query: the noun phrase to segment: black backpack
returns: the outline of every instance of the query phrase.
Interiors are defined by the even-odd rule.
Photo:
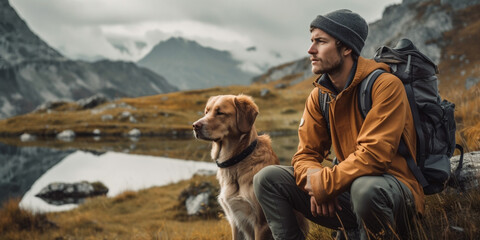
[[[437,78],[438,68],[430,59],[419,51],[409,39],[401,39],[395,48],[385,46],[378,48],[373,60],[386,63],[390,66],[392,73],[403,82],[411,109],[417,136],[417,164],[410,154],[402,138],[397,151],[406,159],[407,164],[419,183],[423,186],[424,193],[428,195],[443,191],[451,175],[450,159],[457,147],[461,153],[460,160],[454,174],[458,176],[463,164],[463,148],[455,142],[455,134],[456,126],[454,116],[454,104],[446,100],[441,101],[438,91]],[[359,94],[359,108],[364,119],[371,108],[372,101],[371,90],[374,83],[380,74],[384,73],[382,69],[378,69],[368,75],[360,84],[358,88]],[[329,98],[328,94],[324,93],[319,89],[319,101],[322,114],[326,120],[329,132],[330,125],[328,116]]]

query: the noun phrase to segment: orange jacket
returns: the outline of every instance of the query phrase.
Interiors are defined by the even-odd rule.
[[[293,157],[292,164],[294,166],[297,185],[304,189],[306,182],[308,169],[320,168],[321,170],[311,175],[310,179],[315,199],[320,203],[330,200],[349,189],[352,183],[357,177],[369,175],[380,175],[386,173],[393,175],[410,189],[414,197],[417,211],[422,214],[424,210],[424,197],[423,190],[408,167],[406,161],[397,151],[401,136],[403,138],[412,155],[415,156],[416,148],[416,139],[414,125],[408,100],[402,82],[395,76],[391,74],[381,74],[375,82],[372,88],[372,107],[365,119],[361,115],[358,102],[358,87],[360,82],[368,76],[368,74],[379,68],[390,71],[388,65],[360,57],[357,63],[356,71],[350,85],[336,96],[333,92],[324,86],[314,83],[315,87],[307,98],[302,120],[298,131],[299,139],[299,144],[297,152]],[[318,95],[318,88],[330,94],[329,115],[331,127],[331,138],[327,132],[327,127],[319,106]],[[332,145],[336,156],[340,163],[332,167],[324,167],[320,164],[328,155]]]

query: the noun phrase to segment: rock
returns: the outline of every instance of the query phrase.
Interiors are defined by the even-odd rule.
[[[185,210],[185,217],[192,216],[197,216],[209,218],[214,217],[218,217],[218,213],[222,211],[217,201],[216,197],[219,193],[219,188],[215,186],[212,183],[205,181],[199,183],[197,182],[191,183],[189,187],[182,191],[179,197],[179,208]]]
[[[133,123],[137,123],[137,121],[135,117],[134,116],[130,116],[129,119],[130,122]]]
[[[135,128],[133,129],[128,132],[128,136],[131,137],[139,137],[141,134],[140,130],[139,130]]]
[[[23,142],[34,141],[36,139],[35,135],[32,135],[27,133],[23,133],[20,137],[20,140]]]
[[[263,97],[267,96],[270,92],[270,90],[265,88],[263,88],[262,90],[261,88],[260,96]]]
[[[35,110],[34,108],[33,112],[39,112],[51,110],[64,105],[68,103],[65,101],[49,101],[39,105]]]
[[[57,138],[61,140],[68,141],[74,140],[72,139],[75,138],[75,133],[71,130],[65,130],[61,132],[62,133],[57,134]]]
[[[201,209],[208,205],[208,199],[210,195],[210,193],[208,192],[204,192],[194,196],[190,196],[187,198],[185,203],[188,215],[194,215],[200,212],[200,211],[204,209]]]
[[[93,108],[102,104],[108,101],[108,98],[104,95],[100,93],[99,93],[87,98],[81,99],[75,102],[84,109],[88,109]]]
[[[85,181],[75,183],[64,183],[58,182],[52,183],[43,188],[39,193],[35,195],[50,204],[56,205],[71,204],[76,204],[83,203],[85,198],[102,195],[106,195],[108,193],[108,189],[103,183],[99,182],[90,183]]]
[[[101,120],[104,121],[108,121],[113,120],[113,116],[109,114],[105,114],[107,115],[102,115]]]
[[[123,111],[120,116],[121,119],[125,119],[130,117],[131,115],[132,114],[128,111]]]
[[[476,85],[480,82],[480,79],[475,77],[469,77],[466,79],[465,88],[465,89],[469,90],[472,87]]]
[[[464,153],[463,167],[457,171],[457,167],[459,163],[460,156],[455,156],[451,158],[451,168],[454,173],[451,178],[449,182],[449,186],[461,190],[466,190],[476,188],[480,185],[479,183],[480,175],[480,151]]]

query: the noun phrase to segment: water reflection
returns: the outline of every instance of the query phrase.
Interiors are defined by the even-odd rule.
[[[33,183],[49,169],[74,151],[72,150],[61,150],[39,147],[19,147],[0,143],[0,203],[10,198],[21,197],[30,188]]]
[[[31,186],[30,190],[26,192],[20,203],[20,207],[34,211],[60,211],[74,208],[76,204],[69,204],[58,206],[50,205],[39,198],[34,196],[44,187],[53,182],[73,182],[86,181],[90,182],[99,181],[105,184],[109,190],[107,196],[114,196],[126,190],[137,190],[154,186],[159,186],[191,178],[198,170],[216,171],[216,165],[212,163],[184,160],[166,158],[113,152],[108,152],[100,155],[96,155],[90,152],[77,151],[67,156],[60,162],[46,172]]]

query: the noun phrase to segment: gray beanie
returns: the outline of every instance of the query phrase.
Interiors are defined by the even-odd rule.
[[[318,15],[312,22],[310,26],[316,28],[318,28],[340,41],[352,49],[356,53],[359,55],[363,47],[368,34],[368,25],[364,19],[358,14],[346,9],[342,9],[331,12],[325,15]]]

